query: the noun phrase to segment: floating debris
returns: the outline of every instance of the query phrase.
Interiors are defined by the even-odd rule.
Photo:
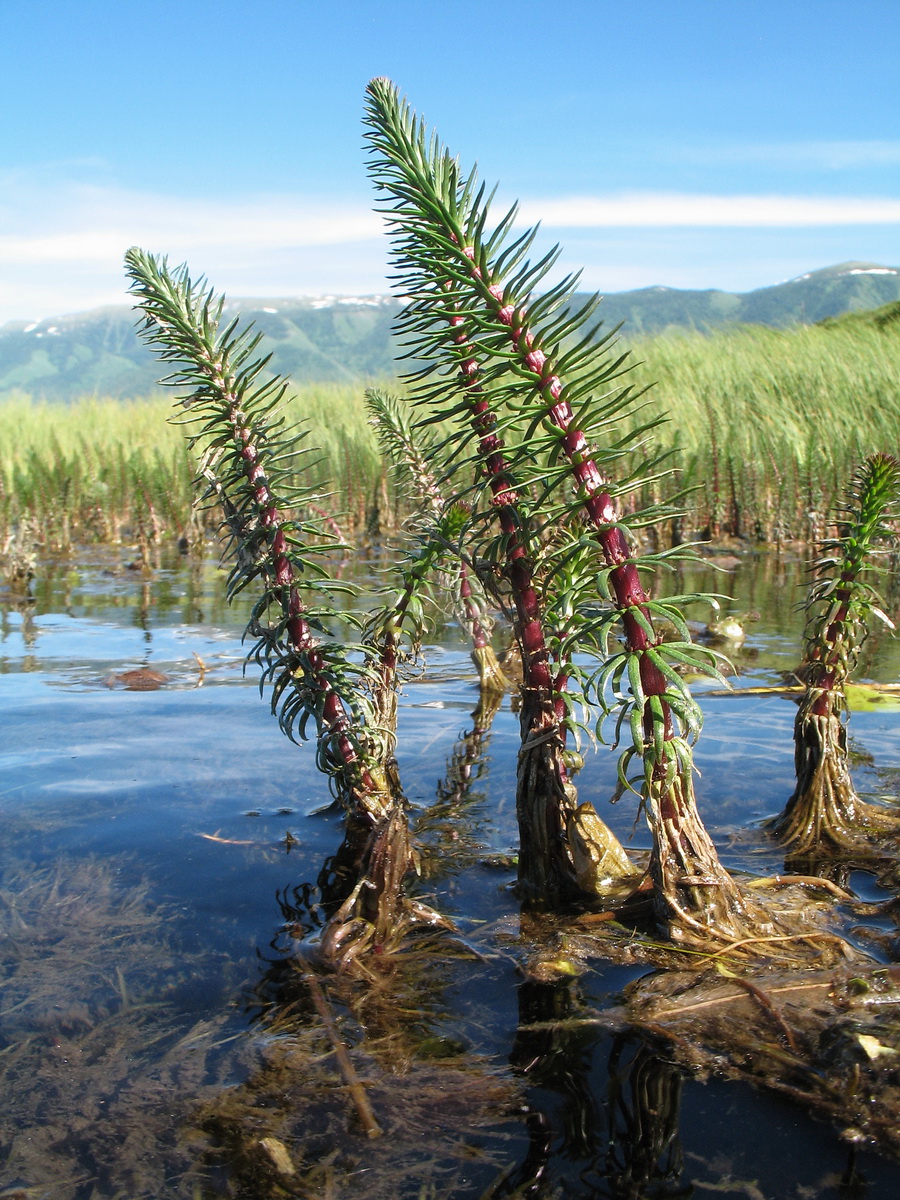
[[[120,687],[132,691],[150,691],[159,689],[171,681],[169,676],[150,667],[142,667],[118,673],[113,673],[106,677],[105,684],[108,688],[113,689]]]

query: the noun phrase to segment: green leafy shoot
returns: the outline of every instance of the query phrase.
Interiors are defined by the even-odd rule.
[[[366,785],[367,767],[378,761],[367,732],[373,713],[367,697],[375,669],[356,647],[343,644],[332,636],[333,623],[349,619],[333,607],[332,596],[348,587],[330,577],[327,562],[340,546],[302,513],[313,493],[296,482],[298,465],[314,453],[302,445],[310,432],[286,428],[280,409],[288,384],[267,371],[269,357],[257,355],[261,335],[233,320],[223,324],[224,302],[201,280],[192,280],[185,265],[170,270],[167,261],[135,248],[125,256],[132,291],[143,318],[138,332],[175,369],[163,382],[181,391],[179,421],[187,426],[190,445],[200,459],[200,477],[207,482],[206,499],[221,503],[232,562],[227,591],[232,598],[253,582],[260,589],[246,633],[256,640],[249,656],[261,666],[260,688],[272,684],[272,706],[285,733],[293,739],[306,739],[312,722],[319,764],[343,796]]]
[[[814,576],[805,604],[807,619],[805,664],[802,670],[809,687],[827,690],[842,688],[854,670],[873,616],[893,630],[894,625],[884,611],[884,603],[871,580],[877,571],[877,559],[895,538],[900,500],[900,462],[891,455],[881,453],[870,456],[856,473],[838,519],[839,536],[822,544],[822,554],[813,567]]]

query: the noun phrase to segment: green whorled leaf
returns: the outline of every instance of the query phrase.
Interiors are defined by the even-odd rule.
[[[294,510],[319,497],[294,483],[297,465],[310,462],[310,451],[297,445],[305,435],[286,428],[279,408],[286,393],[287,381],[267,376],[269,356],[257,354],[261,335],[250,328],[241,330],[237,318],[221,329],[223,303],[202,280],[192,281],[185,266],[169,270],[167,262],[133,248],[126,259],[136,301],[144,316],[139,332],[164,360],[178,365],[167,381],[189,392],[180,401],[179,423],[187,422],[189,442],[201,452],[202,476],[209,497],[222,503],[234,561],[227,584],[230,599],[251,583],[262,587],[246,632],[256,638],[248,658],[259,663],[261,688],[272,683],[272,705],[283,730],[292,738],[305,736],[310,720],[317,726],[317,762],[331,773],[355,774],[358,770],[341,748],[343,738],[364,757],[368,738],[362,731],[372,715],[365,688],[374,678],[371,664],[331,638],[328,626],[338,615],[329,601],[333,592],[351,589],[330,579],[321,559],[340,545]],[[314,650],[298,649],[287,636],[291,620],[297,615],[320,642]],[[285,544],[279,556],[280,570],[289,569],[291,583],[277,582],[271,518],[262,518],[273,510]],[[327,694],[335,693],[346,715],[333,727],[324,720]]]
[[[618,610],[611,601],[605,611],[583,620],[579,627],[582,636],[588,647],[596,650],[597,654],[605,656],[615,652],[610,647],[622,644],[624,636],[621,630],[621,618]]]
[[[647,659],[665,678],[668,684],[667,693],[673,689],[689,703],[693,703],[689,686],[668,661],[665,651],[666,646],[662,645],[658,648],[649,647],[642,652]]]
[[[640,673],[640,653],[629,652],[626,656],[626,671],[629,684],[636,708],[642,709],[647,701]]]
[[[651,615],[671,623],[685,643],[692,643],[691,633],[679,606],[662,601],[654,600],[648,600],[647,608]]]
[[[651,642],[655,641],[656,637],[656,633],[647,613],[644,610],[645,606],[638,605],[622,606],[617,610],[622,617],[629,616],[639,627]]]
[[[839,686],[849,677],[855,667],[871,617],[883,613],[883,601],[869,579],[876,571],[875,559],[880,548],[879,543],[892,535],[891,522],[896,520],[900,503],[900,461],[887,454],[874,454],[866,460],[854,477],[842,506],[841,535],[823,543],[824,554],[813,566],[814,577],[807,594],[806,661],[811,664],[819,660],[835,671],[834,683]]]
[[[665,694],[664,698],[669,708],[681,724],[682,730],[687,732],[690,742],[695,742],[699,736],[703,725],[702,711],[689,695],[669,689]]]
[[[896,625],[888,615],[879,607],[872,602],[869,606],[870,613],[879,620],[892,631],[896,631]]]
[[[616,672],[620,677],[625,668],[627,655],[623,652],[607,658],[598,671],[591,674],[585,681],[585,690],[599,706],[604,713],[612,710],[605,702],[604,698],[608,687],[621,699],[620,687],[616,684]]]
[[[715,612],[719,612],[721,608],[721,602],[729,602],[731,597],[721,593],[701,592],[689,592],[660,598],[650,602],[680,610],[691,605],[700,604],[706,605]],[[670,565],[668,558],[665,565]]]
[[[647,699],[644,711],[649,710],[651,727],[652,741],[651,747],[654,759],[658,763],[664,762],[666,757],[665,753],[666,739],[668,724],[667,713],[663,706],[663,697],[656,695],[650,695]]]
[[[629,721],[633,746],[636,752],[644,755],[646,748],[642,709],[636,705],[632,705],[624,710],[622,715],[617,723],[616,730],[615,745],[619,743],[619,731],[626,712]]]
[[[731,688],[728,679],[716,666],[717,661],[730,665],[727,657],[709,647],[699,646],[692,642],[673,643],[667,642],[659,645],[658,650],[691,672],[708,677],[726,688]]]
[[[613,804],[617,802],[625,791],[629,791],[642,798],[640,792],[628,777],[628,768],[635,757],[641,757],[634,747],[627,747],[617,760],[617,769],[618,787],[612,799]]]

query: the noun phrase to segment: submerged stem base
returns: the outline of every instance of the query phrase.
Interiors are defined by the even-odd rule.
[[[412,926],[421,924],[452,930],[452,924],[433,909],[406,896],[403,883],[417,863],[409,835],[408,815],[405,802],[398,801],[374,822],[368,824],[353,816],[348,818],[344,841],[319,879],[325,905],[333,910],[324,927],[318,947],[318,957],[324,965],[334,970],[346,970],[370,949],[379,954],[395,950]]]
[[[576,788],[569,780],[563,760],[564,745],[560,727],[541,700],[524,690],[521,717],[523,741],[519,754],[517,777],[517,815],[519,831],[519,885],[527,905],[549,910],[574,903],[587,903],[608,896],[616,880],[636,874],[620,842],[588,803],[579,805]]]
[[[776,836],[788,847],[792,858],[817,853],[838,853],[865,848],[878,834],[900,833],[900,819],[861,800],[855,790],[849,773],[846,726],[833,707],[824,715],[811,712],[811,704],[803,703],[795,727],[795,761],[797,786],[786,807],[773,826]]]
[[[713,843],[698,814],[691,777],[686,771],[677,771],[672,779],[655,779],[646,792],[645,805],[654,840],[649,869],[653,888],[654,914],[661,934],[676,945],[717,953],[727,949],[730,956],[796,961],[810,955],[821,957],[822,945],[818,933],[803,924],[801,913],[796,921],[783,912],[770,911],[739,885],[720,863]]]

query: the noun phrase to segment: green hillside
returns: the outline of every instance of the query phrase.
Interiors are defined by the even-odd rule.
[[[778,328],[799,324],[811,324],[847,313],[872,309],[900,300],[900,269],[867,263],[849,262],[809,273],[789,281],[741,294],[714,290],[694,291],[657,287],[609,295],[604,298],[602,313],[611,324],[625,323],[624,336],[653,335],[686,327],[705,332],[739,324],[755,324]]]
[[[863,311],[846,313],[836,317],[828,317],[819,323],[826,328],[869,327],[879,330],[884,330],[890,328],[900,329],[900,299],[877,308]]]
[[[705,333],[746,323],[776,327],[815,323],[845,314],[884,307],[900,301],[900,269],[861,263],[847,263],[810,273],[788,282],[742,294],[713,290],[695,291],[658,287],[605,295],[600,312],[607,326],[622,324],[625,341],[688,329]],[[126,305],[29,323],[11,321],[0,328],[0,395],[18,392],[47,400],[68,401],[84,396],[134,397],[154,394],[159,371],[157,361],[136,338],[132,310]],[[390,327],[399,305],[393,296],[308,298],[234,299],[228,307],[249,317],[265,335],[274,371],[291,376],[295,383],[350,383],[393,376],[397,371]]]

